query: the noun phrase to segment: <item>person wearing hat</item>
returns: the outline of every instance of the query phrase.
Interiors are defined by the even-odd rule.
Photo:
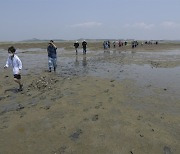
[[[51,40],[47,48],[48,56],[48,60],[49,72],[51,72],[51,69],[54,68],[54,73],[56,71],[57,63],[57,51],[56,53],[57,48],[54,44],[54,42],[55,41]]]
[[[78,50],[79,44],[77,40],[74,44],[75,50],[76,52],[76,56],[78,52],[77,48]]]
[[[83,50],[83,54],[86,54],[87,42],[84,40],[82,43]]]

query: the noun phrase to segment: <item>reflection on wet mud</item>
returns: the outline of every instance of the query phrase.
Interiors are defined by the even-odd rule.
[[[79,64],[78,55],[76,55],[74,64],[76,68],[77,67],[79,66]]]
[[[83,56],[82,64],[85,68],[87,65],[86,55],[83,55]]]
[[[111,51],[107,49],[105,50],[104,51],[104,55],[106,56],[110,56]]]

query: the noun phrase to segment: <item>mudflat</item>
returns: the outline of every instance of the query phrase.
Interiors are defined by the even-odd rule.
[[[38,153],[49,154],[107,154],[111,153],[116,154],[180,154],[180,60],[180,44],[176,43],[160,43],[157,45],[145,45],[132,49],[130,45],[121,47],[111,48],[104,51],[101,42],[97,43],[92,42],[88,44],[87,54],[83,56],[81,46],[78,50],[77,56],[73,47],[73,42],[57,42],[58,52],[58,67],[56,73],[47,71],[47,54],[46,49],[47,43],[1,43],[0,46],[0,119],[0,153],[4,154],[8,153],[19,154],[34,154]],[[12,44],[18,48],[17,54],[23,62],[22,81],[25,89],[21,92],[16,91],[18,86],[14,83],[11,69],[2,70],[8,56],[7,49]]]

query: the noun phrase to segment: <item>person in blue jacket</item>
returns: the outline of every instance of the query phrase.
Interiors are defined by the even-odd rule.
[[[51,72],[51,69],[54,68],[54,73],[56,71],[57,63],[57,47],[55,45],[53,40],[51,40],[47,48],[48,56],[48,60],[49,72]]]

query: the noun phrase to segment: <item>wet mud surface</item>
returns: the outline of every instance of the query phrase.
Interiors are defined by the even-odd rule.
[[[18,54],[23,63],[22,81],[24,85],[24,89],[21,93],[17,91],[17,85],[13,82],[12,71],[0,69],[0,153],[23,153],[72,154],[82,154],[87,153],[107,154],[112,153],[117,154],[121,153],[128,154],[160,153],[165,154],[176,154],[180,153],[180,136],[179,132],[180,124],[180,49],[156,51],[136,51],[132,50],[126,51],[111,50],[105,51],[100,50],[94,51],[88,51],[87,55],[83,55],[81,49],[76,56],[74,51],[68,51],[63,48],[58,48],[58,67],[56,73],[47,71],[47,54],[45,49],[36,48],[28,49],[19,49]],[[7,51],[0,49],[0,66],[3,67],[7,57]]]

